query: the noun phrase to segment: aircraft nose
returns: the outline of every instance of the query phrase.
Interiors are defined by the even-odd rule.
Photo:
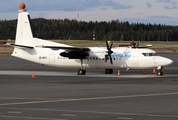
[[[168,65],[173,63],[174,62],[170,59],[167,59],[167,63]]]
[[[171,59],[163,57],[157,57],[156,61],[157,65],[164,66],[170,65],[170,64],[174,62],[171,60]]]

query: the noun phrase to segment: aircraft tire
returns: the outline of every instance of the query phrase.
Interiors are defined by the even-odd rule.
[[[105,69],[105,74],[113,74],[113,69]]]
[[[163,72],[160,71],[156,74],[160,76],[161,75],[163,75]]]
[[[86,74],[86,70],[80,69],[78,71],[78,75],[85,75]]]

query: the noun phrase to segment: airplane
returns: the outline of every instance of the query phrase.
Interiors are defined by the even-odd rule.
[[[155,51],[147,48],[148,46],[144,46],[142,47],[134,43],[133,46],[125,47],[116,47],[112,48],[113,42],[109,45],[108,41],[106,41],[106,47],[76,47],[41,39],[33,37],[33,32],[31,27],[31,23],[29,14],[26,9],[22,8],[19,11],[18,17],[17,28],[16,33],[15,44],[6,44],[15,48],[11,55],[19,58],[45,65],[59,67],[80,68],[78,71],[78,75],[86,75],[86,68],[101,68],[105,69],[105,74],[112,74],[114,68],[120,69],[123,68],[127,70],[132,69],[150,69],[157,68],[157,75],[163,75],[162,68],[174,62],[171,59],[163,57],[157,55]]]

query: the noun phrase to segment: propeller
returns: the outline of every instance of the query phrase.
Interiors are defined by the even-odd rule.
[[[138,42],[136,46],[136,44],[133,40],[133,48],[138,48],[139,46],[139,40]]]
[[[138,41],[137,45],[133,40],[133,44],[132,48],[148,48],[153,46],[151,45],[143,46],[139,46],[139,42],[141,41]]]
[[[105,55],[105,64],[108,62],[106,61],[110,58],[110,62],[113,66],[113,60],[112,62],[111,54],[114,52],[111,50],[113,43],[112,41],[110,46],[108,45],[108,41],[106,41],[107,51],[108,49],[107,53],[109,53]],[[109,57],[109,58],[108,58],[108,57]]]

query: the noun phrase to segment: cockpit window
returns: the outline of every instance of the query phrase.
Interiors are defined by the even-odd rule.
[[[157,56],[157,53],[141,53],[145,56]]]

